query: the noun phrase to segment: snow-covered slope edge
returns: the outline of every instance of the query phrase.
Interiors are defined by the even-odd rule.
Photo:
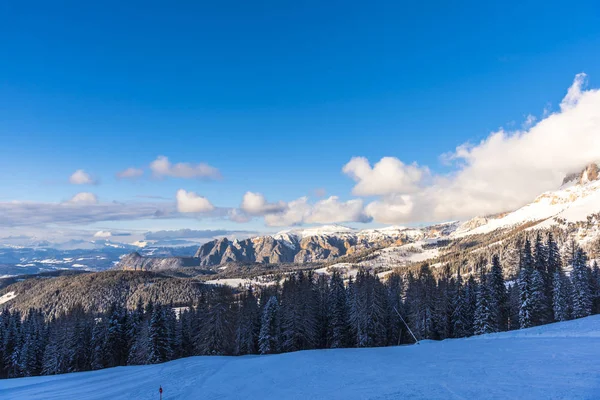
[[[0,399],[147,399],[158,398],[158,386],[162,385],[165,399],[394,399],[402,398],[419,399],[594,399],[600,392],[600,315],[588,318],[518,331],[482,336],[477,338],[448,340],[441,342],[423,342],[418,346],[364,349],[317,350],[269,356],[219,357],[193,357],[153,366],[123,367],[91,372],[0,381]]]

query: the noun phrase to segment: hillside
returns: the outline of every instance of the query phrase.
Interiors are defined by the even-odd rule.
[[[0,304],[25,312],[31,308],[41,309],[50,316],[57,316],[71,309],[77,305],[82,305],[85,310],[103,311],[113,302],[119,302],[131,308],[135,307],[139,299],[145,302],[151,301],[161,303],[186,304],[198,298],[203,290],[204,286],[201,282],[195,279],[182,279],[153,272],[109,271],[94,273],[69,274],[55,277],[42,275],[24,279],[0,289],[0,295],[5,296],[4,301],[0,300]]]
[[[75,398],[84,400],[103,399],[157,399],[159,384],[164,388],[163,399],[262,399],[462,399],[594,399],[600,391],[600,315],[587,318],[518,331],[436,342],[423,342],[417,346],[365,349],[319,350],[268,356],[221,357],[192,357],[159,365],[115,368],[100,371],[0,381],[0,398],[8,400],[22,400]]]

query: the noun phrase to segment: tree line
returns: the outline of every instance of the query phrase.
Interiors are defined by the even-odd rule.
[[[59,316],[48,316],[38,309],[30,309],[27,313],[6,309],[0,314],[0,378],[7,378],[65,373],[128,365],[153,364],[195,355],[225,355],[270,354],[312,349],[389,346],[414,343],[407,326],[419,340],[455,338],[525,328],[600,313],[600,270],[596,262],[590,263],[586,253],[574,241],[561,253],[551,233],[544,241],[540,234],[531,242],[528,238],[518,250],[518,278],[506,283],[499,256],[494,255],[489,263],[482,261],[472,268],[475,272],[466,277],[460,270],[454,275],[447,266],[435,277],[430,266],[424,263],[417,272],[403,275],[394,272],[383,279],[363,269],[346,282],[335,269],[331,276],[302,271],[290,275],[283,283],[252,290],[237,291],[231,288],[218,286],[200,292],[195,300],[183,307],[139,301],[134,309],[128,310],[123,303],[115,302],[104,312],[94,314],[77,305]]]

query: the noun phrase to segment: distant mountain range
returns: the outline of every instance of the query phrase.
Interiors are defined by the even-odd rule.
[[[529,204],[515,211],[493,216],[478,217],[462,222],[451,222],[420,228],[392,227],[377,229],[357,230],[337,225],[283,231],[276,234],[259,236],[243,240],[216,239],[201,246],[192,257],[171,257],[167,259],[150,258],[136,252],[123,258],[116,268],[131,270],[155,270],[190,266],[201,267],[212,267],[230,263],[261,264],[327,262],[381,249],[410,247],[411,251],[420,253],[439,242],[457,239],[472,235],[484,235],[493,232],[526,226],[530,228],[569,227],[578,229],[577,239],[583,241],[600,237],[600,168],[593,162],[581,172],[567,176],[558,190],[544,193]],[[411,260],[422,259],[428,255],[412,257]]]

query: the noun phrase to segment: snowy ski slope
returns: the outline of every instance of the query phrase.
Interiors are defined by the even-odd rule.
[[[81,399],[158,399],[159,384],[164,388],[164,399],[399,399],[600,399],[600,316],[519,331],[438,342],[426,341],[417,346],[365,349],[320,350],[268,356],[222,357],[194,357],[152,366],[124,367],[58,376],[26,378],[0,381],[0,399]]]

